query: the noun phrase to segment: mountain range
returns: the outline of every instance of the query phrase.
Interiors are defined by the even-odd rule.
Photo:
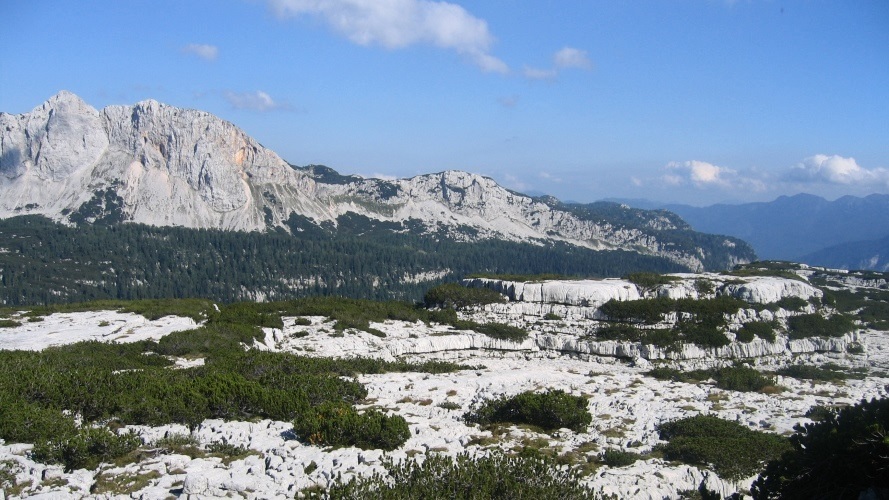
[[[0,219],[35,213],[66,224],[135,222],[148,225],[243,231],[281,230],[294,233],[311,226],[336,230],[343,217],[360,217],[391,228],[395,232],[410,231],[442,235],[456,241],[502,240],[540,245],[558,243],[594,251],[629,251],[664,259],[692,270],[725,269],[754,258],[751,248],[740,239],[697,234],[680,218],[665,210],[645,211],[610,203],[583,205],[562,203],[552,197],[531,197],[504,188],[489,178],[461,171],[449,171],[390,181],[342,175],[324,166],[293,167],[232,124],[205,112],[182,109],[149,100],[130,106],[110,106],[98,111],[70,92],[63,91],[24,115],[0,114]]]
[[[642,208],[668,210],[679,215],[696,230],[711,233],[730,235],[744,240],[752,245],[759,258],[791,261],[836,268],[850,269],[889,270],[889,195],[873,194],[866,197],[844,196],[832,201],[809,194],[799,194],[792,196],[781,196],[773,201],[741,204],[720,204],[704,207],[699,207],[677,204],[662,204],[637,200],[625,202]]]

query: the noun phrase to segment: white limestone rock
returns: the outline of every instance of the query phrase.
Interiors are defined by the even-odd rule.
[[[722,293],[749,302],[763,304],[775,302],[788,297],[795,297],[807,300],[814,297],[820,298],[824,295],[822,291],[804,281],[786,278],[762,276],[764,277],[748,277],[743,279],[744,283],[728,283],[723,286]]]

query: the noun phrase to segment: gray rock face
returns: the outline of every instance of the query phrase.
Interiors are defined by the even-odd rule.
[[[102,121],[97,111],[69,92],[62,92],[28,114],[18,115],[0,114],[0,175],[12,180],[28,173],[43,180],[62,181],[79,169],[93,166],[109,146],[109,141],[102,128]]]
[[[454,239],[477,240],[494,238],[515,241],[559,241],[596,250],[629,250],[666,258],[695,270],[703,270],[704,252],[693,249],[680,251],[669,242],[661,242],[652,231],[680,228],[669,217],[653,216],[649,222],[632,228],[603,220],[589,220],[556,205],[507,190],[489,178],[456,170],[391,181],[344,176],[342,182],[327,182],[290,165],[230,123],[205,112],[175,108],[150,99],[131,106],[113,106],[97,111],[69,92],[62,92],[28,113],[18,115],[0,114],[0,217],[37,213],[65,222],[99,192],[110,191],[120,199],[122,220],[156,225],[235,230],[264,230],[271,226],[286,227],[285,222],[293,214],[318,222],[336,223],[338,216],[350,213],[396,223],[412,220],[437,230],[444,227]],[[726,239],[727,265],[745,261],[744,253],[732,254],[736,243]]]

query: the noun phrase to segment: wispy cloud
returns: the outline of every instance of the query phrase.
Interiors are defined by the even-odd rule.
[[[490,53],[494,40],[485,21],[472,15],[459,5],[441,1],[421,0],[267,0],[270,7],[281,18],[296,17],[307,15],[320,17],[335,30],[353,42],[365,46],[378,45],[390,49],[398,49],[417,44],[429,44],[462,54],[482,70],[488,72],[505,73],[509,71],[507,64]]]
[[[552,67],[547,69],[543,69],[526,66],[523,71],[523,74],[526,78],[534,80],[555,80],[559,75],[561,71],[568,69],[578,69],[589,70],[593,68],[593,64],[585,51],[576,48],[568,47],[564,47],[552,55]]]
[[[785,180],[807,183],[819,183],[841,185],[872,187],[880,189],[889,189],[889,170],[882,168],[868,169],[860,166],[854,158],[835,155],[816,154],[803,160],[789,169],[785,176]]]
[[[526,78],[534,80],[552,80],[556,79],[558,75],[558,71],[554,69],[542,69],[525,66],[522,73]]]
[[[537,175],[541,178],[548,181],[552,182],[561,183],[562,179],[561,178],[550,173],[545,171],[542,171]]]
[[[218,47],[214,45],[204,44],[189,44],[181,48],[183,52],[194,55],[202,59],[209,61],[214,61],[218,56]]]
[[[253,92],[244,92],[224,91],[223,95],[230,105],[236,109],[249,110],[263,112],[291,109],[291,106],[285,102],[280,102],[275,100],[267,93],[261,90]]]
[[[695,160],[680,162],[670,162],[665,167],[665,172],[659,180],[669,186],[686,186],[690,185],[700,189],[714,188],[762,191],[766,190],[766,184],[763,179],[757,176],[748,174],[741,174],[733,169],[716,165],[708,162]],[[638,180],[634,179],[632,183],[637,184]]]
[[[564,47],[555,53],[553,57],[555,67],[561,69],[575,68],[580,69],[592,69],[593,65],[586,52],[582,50],[570,47]]]

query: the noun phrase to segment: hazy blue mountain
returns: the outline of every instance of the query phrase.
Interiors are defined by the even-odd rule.
[[[801,260],[810,264],[841,269],[865,269],[883,271],[889,271],[889,235],[880,239],[846,243],[822,249],[809,255],[803,256]]]
[[[889,234],[889,195],[875,194],[864,197],[845,196],[833,201],[809,194],[800,194],[792,196],[781,196],[773,201],[733,205],[721,204],[704,207],[695,207],[686,205],[647,203],[634,200],[633,205],[642,208],[663,208],[678,214],[696,231],[734,236],[743,239],[753,246],[759,258],[788,260],[813,263],[806,259],[820,250],[846,244],[847,253],[857,246],[861,246],[862,256],[858,262],[868,262],[873,255],[867,255],[871,247],[862,242],[874,242]]]

